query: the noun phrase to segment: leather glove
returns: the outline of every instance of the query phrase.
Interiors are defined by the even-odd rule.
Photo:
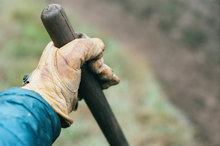
[[[29,83],[22,87],[23,88],[34,91],[40,94],[51,106],[59,115],[65,123],[64,125],[70,126],[74,121],[69,117],[69,113],[73,110],[76,105],[78,101],[78,91],[81,78],[81,67],[86,61],[90,61],[88,63],[89,67],[93,73],[97,74],[97,77],[101,80],[103,84],[101,85],[103,89],[108,88],[108,87],[119,83],[120,79],[114,74],[111,68],[104,64],[104,61],[102,56],[105,46],[101,40],[97,38],[88,38],[87,36],[80,34],[77,35],[83,38],[79,38],[67,44],[59,49],[54,46],[52,42],[49,43],[44,50],[38,65],[36,69],[32,73],[29,79],[28,78]]]

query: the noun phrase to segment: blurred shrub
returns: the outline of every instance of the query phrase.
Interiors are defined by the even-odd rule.
[[[177,1],[173,1],[172,3],[168,3],[166,2],[163,6],[159,12],[159,28],[164,31],[169,31],[174,27],[175,27],[178,20],[181,15],[181,13],[184,7],[184,4]]]
[[[159,23],[158,25],[161,30],[166,31],[166,32],[171,30],[176,25],[177,21],[181,14],[185,6],[185,5],[182,1],[178,0],[139,0],[138,2],[135,0],[120,0],[116,2],[119,2],[124,6],[125,10],[131,13],[133,13],[138,17],[142,19],[147,19],[154,15],[158,16],[157,18],[159,19]]]
[[[207,41],[207,37],[204,31],[198,27],[193,26],[189,26],[185,28],[184,27],[182,34],[182,38],[184,43],[185,43],[192,48],[196,49],[198,47]]]

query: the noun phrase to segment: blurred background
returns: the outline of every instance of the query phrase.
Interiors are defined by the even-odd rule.
[[[105,91],[106,96],[128,140],[131,145],[140,146],[152,145],[159,146],[179,146],[183,145],[196,146],[211,146],[220,144],[220,56],[220,0],[214,0],[134,0],[64,0],[60,1],[56,0],[42,0],[38,1],[30,0],[1,0],[0,11],[0,91],[13,86],[21,86],[23,75],[30,73],[36,66],[42,51],[50,39],[40,20],[40,14],[44,7],[51,3],[58,3],[63,6],[72,24],[75,31],[87,33],[90,37],[98,37],[104,40],[107,47],[104,56],[106,63],[112,67],[117,75],[122,78],[120,85],[111,88]],[[54,144],[56,146],[71,146],[69,145],[81,146],[92,145],[103,146],[108,144],[83,100],[81,101],[77,112],[73,112],[72,116],[75,120],[74,124],[68,129],[63,129],[61,135]]]

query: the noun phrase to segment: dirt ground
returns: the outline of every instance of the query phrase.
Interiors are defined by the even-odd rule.
[[[165,91],[170,99],[178,108],[182,110],[185,114],[195,125],[198,130],[198,134],[196,137],[199,141],[205,145],[220,145],[220,125],[219,127],[220,119],[220,96],[219,85],[220,81],[219,77],[220,69],[219,64],[214,64],[207,62],[204,56],[204,52],[199,52],[193,53],[184,47],[173,42],[164,35],[159,32],[157,26],[156,28],[153,21],[147,21],[138,19],[131,15],[126,13],[119,5],[105,1],[97,0],[79,0],[81,1],[73,0],[65,0],[60,3],[67,6],[75,10],[79,16],[87,23],[98,26],[106,33],[113,36],[124,44],[129,49],[140,52],[150,63],[161,82]]]

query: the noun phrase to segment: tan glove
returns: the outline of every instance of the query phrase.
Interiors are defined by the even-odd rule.
[[[85,62],[89,60],[89,66],[92,71],[99,76],[97,77],[104,82],[101,88],[107,88],[112,85],[118,84],[121,80],[116,76],[114,75],[112,69],[103,63],[102,53],[103,53],[105,47],[103,42],[97,38],[89,38],[84,36],[84,38],[76,39],[59,49],[54,46],[52,42],[47,45],[42,55],[39,63],[36,69],[32,73],[29,79],[29,83],[22,87],[22,88],[35,91],[41,95],[64,120],[69,127],[74,121],[69,117],[69,114],[73,109],[76,105],[78,100],[78,91],[81,78],[81,67]]]

